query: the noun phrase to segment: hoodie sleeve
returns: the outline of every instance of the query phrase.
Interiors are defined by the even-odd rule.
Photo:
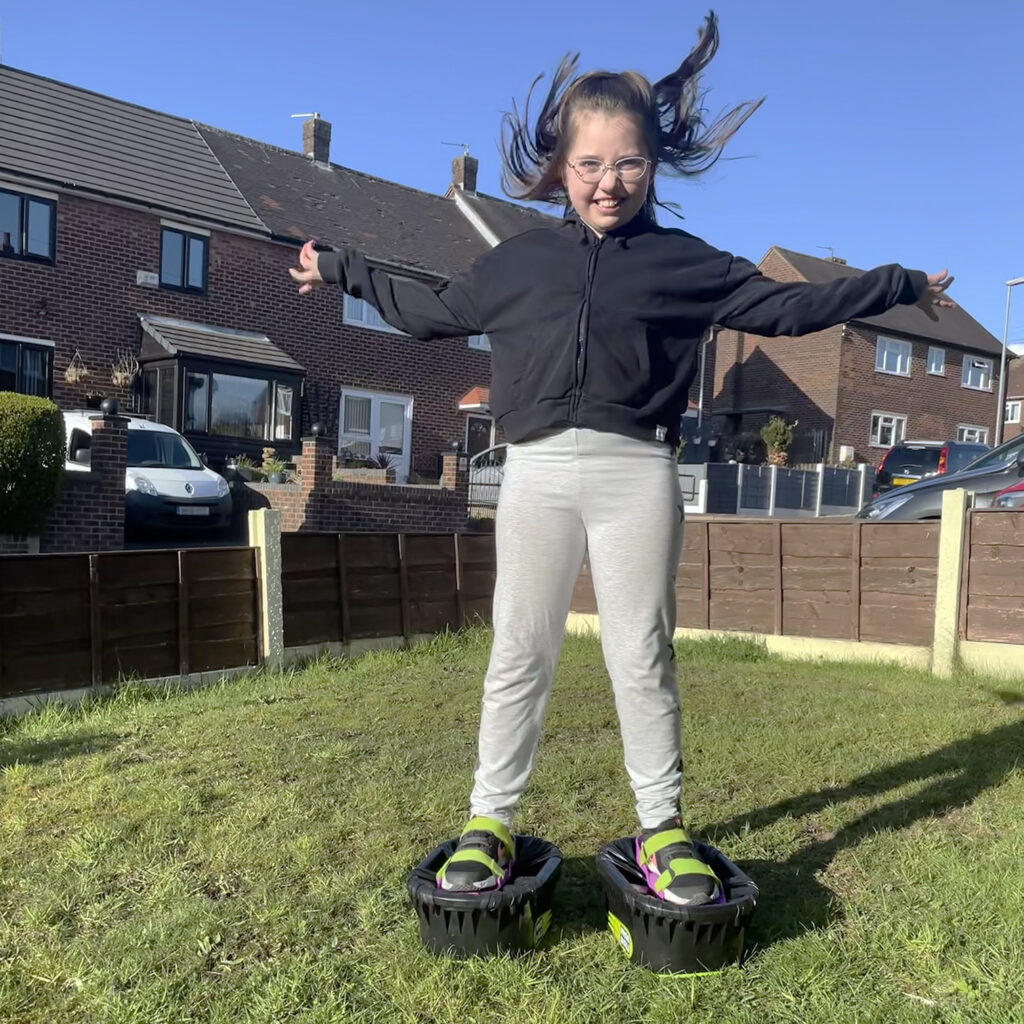
[[[784,283],[765,278],[750,261],[732,257],[727,270],[722,295],[715,304],[713,322],[725,327],[766,336],[798,336],[814,332],[853,319],[878,315],[897,305],[915,303],[927,288],[927,277],[922,271],[909,271],[896,264],[885,265],[856,276],[846,276],[826,284]]]
[[[335,252],[320,252],[317,267],[325,282],[339,285],[348,295],[363,299],[375,307],[387,323],[398,330],[420,340],[460,337],[483,333],[473,299],[473,268],[436,287],[416,279],[391,274],[383,270],[370,267],[361,253],[351,247],[343,247]]]

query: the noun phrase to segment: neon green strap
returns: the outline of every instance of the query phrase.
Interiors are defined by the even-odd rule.
[[[707,864],[695,858],[679,858],[671,860],[668,868],[661,873],[654,885],[654,892],[659,893],[669,886],[673,880],[681,876],[690,875],[705,875],[719,883],[717,875]]]
[[[691,838],[683,828],[672,828],[656,833],[647,839],[641,846],[641,856],[645,862],[653,857],[662,849],[669,845],[676,843],[683,843],[691,846]]]
[[[513,838],[507,826],[499,820],[484,816],[478,816],[471,819],[463,830],[462,836],[471,831],[488,831],[495,835],[505,847],[510,857],[515,858],[515,846]]]
[[[438,873],[438,878],[444,878],[450,866],[463,862],[475,862],[484,865],[494,875],[499,878],[504,875],[504,871],[495,860],[481,851],[473,850],[464,850],[455,852],[444,865]]]

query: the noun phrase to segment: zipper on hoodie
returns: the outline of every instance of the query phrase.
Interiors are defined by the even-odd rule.
[[[584,295],[578,320],[574,382],[570,406],[570,419],[575,421],[578,411],[581,397],[583,365],[589,332],[589,320],[592,289],[599,250],[604,236],[595,236],[589,250]]]

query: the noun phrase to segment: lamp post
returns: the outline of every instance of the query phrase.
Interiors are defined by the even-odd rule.
[[[1010,320],[1010,315],[1012,288],[1024,283],[1024,277],[1019,277],[1006,282],[1007,293],[1003,343],[1000,361],[1000,377],[998,393],[998,404],[996,418],[996,427],[995,446],[998,447],[1002,443],[1005,414],[1006,388],[1006,359]]]

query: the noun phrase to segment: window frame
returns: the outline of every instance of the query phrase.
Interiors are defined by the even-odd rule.
[[[929,345],[926,367],[928,375],[941,376],[946,376],[946,351],[944,347]],[[941,367],[938,369],[932,369],[932,354],[938,352],[941,357]]]
[[[339,459],[343,457],[344,415],[346,397],[369,399],[371,404],[368,440],[370,448],[370,458],[374,458],[380,426],[380,402],[386,402],[403,405],[405,410],[403,428],[403,454],[396,467],[396,482],[405,483],[412,469],[412,431],[415,403],[415,397],[410,394],[374,390],[366,388],[342,386],[339,390],[337,430],[337,452]]]
[[[387,323],[372,304],[363,299],[345,294],[343,304],[343,324],[402,337],[410,337],[405,333]],[[369,319],[355,315],[355,310],[366,310],[368,316],[376,319]]]
[[[957,442],[969,444],[989,444],[989,428],[978,425],[961,423],[957,425]],[[979,437],[973,437],[969,438],[962,435],[968,431],[974,432],[982,435]]]
[[[15,197],[20,201],[19,220],[19,237],[18,242],[21,252],[6,253],[0,248],[0,258],[15,260],[47,266],[55,265],[56,255],[57,201],[52,197],[12,188],[4,184],[0,184],[0,193],[7,194]],[[27,252],[28,232],[28,202],[35,202],[48,206],[50,211],[49,237],[48,242],[49,256],[41,256]]]
[[[869,447],[888,450],[904,441],[907,437],[908,415],[880,410],[872,410],[869,422]],[[880,437],[881,421],[876,431],[875,421],[876,417],[880,420],[887,418],[897,421],[902,421],[902,432],[897,437],[894,430],[893,440],[889,443],[882,443]]]
[[[485,333],[467,336],[467,340],[468,348],[472,350],[489,353],[492,351],[489,336]]]
[[[1004,415],[1004,424],[1011,425],[1020,424],[1022,417],[1022,406],[1024,406],[1024,400],[1020,399],[1008,399],[1005,404]],[[1011,407],[1016,407],[1016,416],[1012,418],[1010,412]]]
[[[196,295],[208,293],[208,279],[210,248],[210,235],[204,231],[171,224],[160,224],[160,259],[158,276],[159,288]],[[181,266],[182,284],[178,285],[164,280],[164,235],[169,232],[182,237],[182,253]],[[189,259],[190,244],[193,240],[203,243],[203,257],[202,286],[198,287],[188,284],[189,274]]]
[[[965,354],[962,364],[961,387],[965,389],[981,391],[991,393],[993,389],[994,365],[994,360],[988,357],[976,356]],[[966,379],[968,372],[968,368],[974,369],[975,363],[986,363],[988,366],[988,382],[987,386],[980,386],[968,383]]]
[[[912,374],[913,347],[910,341],[879,335],[876,340],[876,351],[875,372],[909,378]],[[906,371],[885,369],[884,349],[889,346],[895,346],[906,353]]]
[[[15,345],[16,351],[15,386],[14,393],[25,394],[31,394],[24,390],[24,372],[22,354],[25,349],[32,349],[46,354],[46,389],[44,394],[36,397],[52,398],[54,381],[55,343],[45,339],[37,339],[10,334],[0,333],[0,345]]]

